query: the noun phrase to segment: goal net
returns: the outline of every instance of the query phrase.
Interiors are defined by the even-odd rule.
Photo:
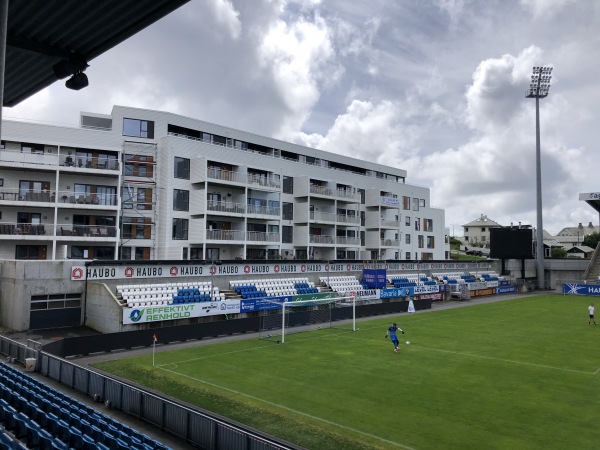
[[[339,297],[314,300],[303,300],[287,302],[276,302],[279,308],[263,311],[261,317],[259,335],[260,339],[277,341],[284,344],[286,335],[299,332],[310,331],[318,329],[331,328],[334,321],[343,318],[346,325],[351,321],[351,325],[345,327],[355,330],[355,309],[356,301],[350,297]],[[337,308],[345,308],[342,312]]]

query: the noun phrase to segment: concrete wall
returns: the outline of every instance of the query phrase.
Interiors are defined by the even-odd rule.
[[[17,331],[25,331],[29,329],[29,323],[31,296],[38,295],[65,294],[71,293],[84,294],[85,288],[85,281],[70,281],[71,266],[75,263],[70,261],[20,261],[10,260],[0,262],[0,326]]]

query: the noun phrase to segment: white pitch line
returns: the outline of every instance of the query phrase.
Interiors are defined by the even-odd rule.
[[[178,376],[182,376],[198,382],[230,392],[236,395],[242,396],[260,402],[303,416],[341,428],[392,445],[407,450],[415,450],[414,448],[368,433],[340,424],[306,413],[272,402],[226,387],[187,375],[164,368],[160,369],[174,374]]]
[[[592,374],[594,375],[598,375],[596,374],[600,373],[600,368],[599,368]]]
[[[529,366],[549,369],[570,372],[589,375],[595,375],[600,369],[593,373],[589,372],[572,369],[564,368],[540,364],[530,363],[521,361],[511,360],[487,356],[470,354],[469,353],[459,352],[447,350],[432,348],[428,347],[416,346],[417,349],[423,349],[440,352],[453,354],[475,358],[486,359],[504,362],[521,365],[525,365]]]

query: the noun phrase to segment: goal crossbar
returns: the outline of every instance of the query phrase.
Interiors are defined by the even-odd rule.
[[[279,337],[277,342],[284,343],[286,334],[289,333],[292,327],[297,325],[299,329],[306,330],[306,326],[318,326],[318,328],[331,327],[332,317],[332,309],[338,307],[351,308],[352,326],[352,330],[356,331],[356,317],[355,310],[356,302],[354,297],[341,296],[337,297],[307,300],[286,301],[280,302],[276,301],[272,302],[277,305],[277,309],[265,312],[261,320],[260,339],[271,339],[275,337]],[[296,313],[293,321],[291,318],[293,313]]]

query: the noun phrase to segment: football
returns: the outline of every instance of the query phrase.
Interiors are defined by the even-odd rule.
[[[406,345],[410,345],[410,342],[408,341],[406,341]]]

